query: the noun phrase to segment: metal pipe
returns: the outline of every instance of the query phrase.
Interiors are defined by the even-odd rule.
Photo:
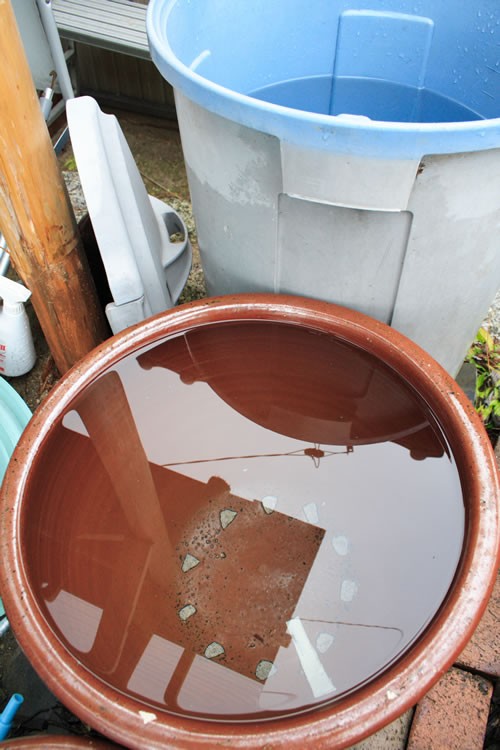
[[[6,275],[10,264],[10,257],[7,250],[6,241],[3,235],[0,232],[0,275]]]
[[[65,101],[75,97],[73,88],[59,34],[52,11],[52,4],[51,0],[36,0],[41,20],[48,42],[57,74],[58,83],[63,97]]]

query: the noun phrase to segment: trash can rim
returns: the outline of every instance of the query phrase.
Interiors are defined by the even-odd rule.
[[[456,122],[415,123],[384,121],[349,115],[327,115],[295,109],[267,102],[223,86],[204,77],[181,61],[175,54],[167,38],[166,29],[169,15],[178,0],[150,0],[146,17],[146,26],[151,58],[165,79],[188,98],[205,109],[240,124],[266,133],[305,149],[313,148],[328,152],[333,146],[336,152],[353,153],[362,157],[417,160],[426,155],[481,151],[500,147],[500,117],[470,121]]]

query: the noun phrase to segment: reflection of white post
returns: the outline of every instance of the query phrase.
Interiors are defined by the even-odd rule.
[[[333,693],[336,689],[334,685],[328,676],[314,648],[310,642],[300,618],[296,617],[287,622],[287,630],[292,638],[301,666],[315,698],[320,698],[328,694]]]

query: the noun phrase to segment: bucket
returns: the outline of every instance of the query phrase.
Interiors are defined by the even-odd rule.
[[[204,300],[165,312],[108,340],[63,377],[37,411],[17,447],[2,488],[1,579],[9,621],[25,653],[52,691],[81,719],[109,738],[130,748],[212,748],[216,745],[246,748],[347,748],[413,706],[454,660],[474,631],[495,580],[498,562],[498,477],[491,446],[476,412],[451,377],[421,349],[393,329],[362,314],[319,301],[281,295],[256,295]]]
[[[421,345],[452,374],[456,374],[500,284],[500,256],[498,249],[500,162],[500,121],[499,76],[500,10],[496,0],[480,0],[464,4],[426,0],[313,0],[306,8],[298,0],[251,4],[181,0],[150,0],[147,27],[152,59],[173,87],[203,265],[209,294],[267,290],[311,296],[355,308],[395,327]]]

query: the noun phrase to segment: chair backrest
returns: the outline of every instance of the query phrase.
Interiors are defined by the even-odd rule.
[[[115,116],[102,113],[95,100],[90,97],[78,97],[67,102],[67,115],[72,145],[90,217],[108,279],[113,301],[105,310],[114,333],[151,315],[171,307],[176,302],[189,273],[191,262],[191,249],[184,223],[172,208],[148,194],[120,126]],[[181,235],[179,242],[171,240],[172,235]]]

